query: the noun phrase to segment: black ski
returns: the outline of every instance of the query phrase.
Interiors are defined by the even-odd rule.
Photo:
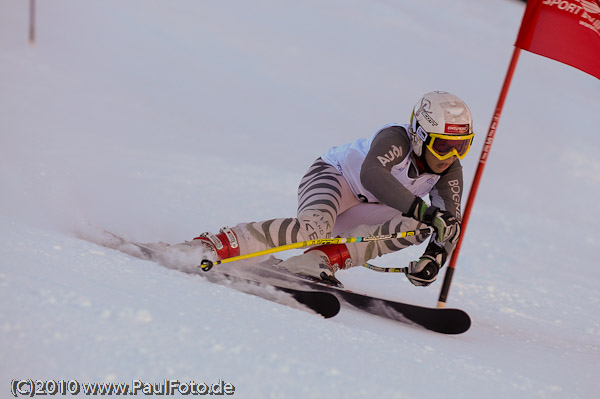
[[[264,287],[271,287],[278,291],[284,292],[292,296],[296,301],[300,303],[326,318],[331,318],[338,314],[341,308],[340,300],[334,294],[322,291],[308,290],[281,286],[276,284],[262,282],[260,281],[232,275],[226,273],[222,273],[228,282],[239,283]]]
[[[286,293],[292,296],[296,301],[326,318],[331,318],[338,314],[341,307],[340,300],[334,294],[322,291],[281,286],[275,283],[265,282],[258,280],[234,275],[217,271],[207,274],[203,272],[198,267],[198,272],[193,274],[209,278],[209,281],[221,284],[233,285],[235,287],[236,283],[244,285],[256,286],[265,288],[270,287],[278,291]],[[108,248],[120,251],[132,256],[145,260],[153,261],[158,263],[158,250],[143,244],[131,241],[105,230],[103,233],[111,238],[106,241],[102,240],[90,239],[83,234],[79,234],[80,238]],[[131,250],[123,251],[126,246],[138,248],[139,252],[132,252]]]
[[[471,320],[468,314],[461,309],[447,308],[436,308],[424,307],[360,294],[330,286],[325,286],[319,283],[319,290],[333,293],[347,303],[358,309],[380,316],[405,323],[414,324],[432,331],[445,334],[460,334],[465,332],[470,328]]]
[[[256,269],[257,274],[269,279],[279,278],[317,291],[331,293],[338,297],[341,301],[350,305],[357,309],[379,316],[424,328],[436,332],[446,334],[460,334],[465,332],[470,328],[471,320],[468,314],[461,309],[447,308],[431,308],[399,302],[357,293],[313,280],[309,280],[304,277],[292,274],[272,266],[261,266]]]

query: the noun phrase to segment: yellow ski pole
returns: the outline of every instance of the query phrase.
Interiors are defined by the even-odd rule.
[[[434,229],[428,226],[427,228],[376,236],[358,237],[317,239],[289,244],[247,254],[215,261],[207,259],[203,259],[200,266],[203,271],[209,271],[213,266],[217,265],[251,258],[271,254],[288,250],[318,245],[326,245],[352,243],[366,242],[386,240],[397,239],[424,234],[431,234]]]

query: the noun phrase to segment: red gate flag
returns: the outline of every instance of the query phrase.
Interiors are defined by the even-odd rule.
[[[494,138],[504,104],[521,49],[529,51],[567,64],[592,75],[600,79],[600,0],[529,0],[524,15],[513,53],[484,144],[462,218],[461,234],[451,257],[439,296],[437,308],[445,307],[459,252],[463,241],[478,187]]]
[[[550,58],[577,68],[600,79],[600,0],[528,0],[524,15],[515,46],[522,49]]]

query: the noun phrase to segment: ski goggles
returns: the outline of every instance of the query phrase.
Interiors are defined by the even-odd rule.
[[[437,159],[444,160],[456,155],[459,159],[463,159],[469,151],[474,137],[474,133],[463,135],[458,135],[435,133],[426,133],[427,137],[424,144]],[[423,129],[419,125],[418,129]],[[424,133],[424,131],[419,133]]]

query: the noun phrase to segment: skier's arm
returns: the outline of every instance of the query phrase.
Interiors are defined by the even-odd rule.
[[[454,237],[458,238],[460,226],[456,224],[456,218],[442,211],[446,209],[451,209],[454,205],[452,198],[456,197],[452,192],[451,181],[455,180],[457,174],[461,176],[459,181],[462,186],[462,168],[457,160],[442,177],[434,187],[442,187],[441,192],[430,193],[431,199],[437,201],[430,206],[419,197],[413,194],[392,175],[391,170],[393,166],[403,162],[410,151],[410,143],[405,130],[399,126],[393,126],[382,130],[374,139],[362,165],[361,172],[361,184],[382,203],[400,211],[406,216],[411,217],[435,228],[438,242],[453,241]],[[444,182],[448,187],[441,185],[440,181]],[[459,197],[456,204],[460,204]]]
[[[360,176],[363,187],[371,193],[382,203],[408,215],[417,197],[413,194],[405,187],[390,173],[393,166],[398,164],[405,159],[410,150],[410,143],[404,128],[397,126],[392,126],[382,130],[374,139],[363,163]]]
[[[423,256],[417,262],[411,262],[410,267],[416,270],[420,270],[432,263],[439,267],[443,266],[452,253],[456,246],[461,230],[461,201],[463,185],[462,167],[457,159],[441,177],[429,194],[431,199],[432,206],[447,212],[458,221],[455,233],[453,237],[440,243],[436,235],[432,236]],[[407,276],[411,282],[416,285],[427,285],[435,280],[435,275],[424,284],[421,280],[408,273]],[[415,275],[419,276],[420,272]]]
[[[461,202],[463,187],[463,181],[462,166],[460,165],[460,161],[456,160],[442,176],[430,192],[429,194],[432,205],[449,212],[456,217],[459,222],[462,218],[461,213]]]

